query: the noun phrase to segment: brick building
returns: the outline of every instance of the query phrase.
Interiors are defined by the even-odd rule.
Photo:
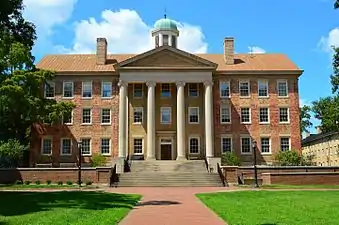
[[[178,49],[176,43],[180,41],[179,32],[175,23],[169,19],[165,18],[156,22],[152,35],[155,47],[142,54],[107,54],[107,42],[105,38],[98,38],[96,54],[64,55],[47,55],[37,64],[38,68],[56,71],[56,78],[45,90],[45,97],[54,98],[60,101],[74,101],[77,106],[74,110],[70,119],[63,124],[50,127],[38,125],[32,143],[32,163],[52,162],[56,166],[64,162],[73,162],[76,158],[77,141],[82,140],[82,154],[87,162],[94,153],[101,153],[112,160],[134,155],[142,159],[172,160],[181,159],[207,158],[211,162],[218,162],[223,152],[233,151],[240,157],[243,164],[252,163],[252,140],[257,140],[260,164],[272,162],[274,154],[278,151],[291,149],[300,150],[298,77],[303,73],[285,54],[235,54],[234,49],[234,38],[224,38],[224,54],[192,54]]]

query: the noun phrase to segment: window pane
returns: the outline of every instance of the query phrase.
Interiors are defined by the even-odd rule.
[[[284,97],[285,95],[285,97],[288,96],[287,83],[286,81],[279,81],[278,84],[278,96]]]
[[[66,124],[72,124],[72,116],[73,112],[68,113],[70,114],[63,115],[63,123]]]
[[[54,98],[55,96],[55,83],[53,82],[47,82],[49,83],[45,84],[45,97],[48,98]]]
[[[171,124],[171,108],[167,107],[163,107],[165,108],[161,108],[161,123],[164,124]]]
[[[162,35],[163,39],[163,45],[168,45],[169,43],[169,36],[167,35]]]
[[[143,152],[143,139],[139,138],[135,138],[134,140],[133,138],[133,148],[134,154],[142,154]]]
[[[86,124],[90,124],[91,122],[91,109],[83,109],[82,119],[82,123]]]
[[[162,83],[161,86],[161,97],[166,98],[167,98],[171,97],[170,86],[170,84],[164,83]]]
[[[268,138],[261,138],[261,152],[264,153],[269,153],[270,151],[270,139]]]
[[[133,84],[133,88],[134,90],[133,94],[134,98],[142,98],[143,96],[143,84]]]
[[[63,88],[63,97],[73,97],[73,82],[64,82],[63,85],[64,85]]]
[[[189,110],[189,122],[192,123],[199,123],[199,108],[197,107],[190,107]]]
[[[137,107],[139,108],[134,108],[133,111],[134,123],[142,123],[143,121],[143,108],[141,108]]]
[[[243,153],[247,153],[251,152],[251,147],[250,138],[241,138],[241,152]]]
[[[249,123],[251,121],[250,118],[251,120],[250,115],[250,108],[241,108],[241,122],[244,123]]]
[[[239,82],[239,88],[240,96],[249,96],[249,82],[245,81],[247,82]]]
[[[280,145],[281,151],[286,151],[290,150],[290,139],[287,137],[282,137],[280,140]]]
[[[269,121],[268,108],[260,108],[259,113],[260,114],[259,117],[259,122],[264,123],[270,122]]]
[[[258,95],[262,97],[264,97],[268,96],[268,83],[267,81],[263,81],[259,80],[258,83]]]
[[[52,153],[52,139],[43,139],[42,148],[42,154],[48,154],[48,155]]]
[[[112,96],[112,83],[110,82],[102,82],[102,97],[103,97],[107,98]]]
[[[108,138],[102,138],[101,141],[101,154],[110,154],[110,139]]]
[[[282,122],[289,122],[288,108],[279,108],[279,121]]]
[[[199,85],[196,83],[190,83],[189,86],[189,96],[192,97],[198,97],[199,95]]]
[[[191,154],[195,154],[199,153],[199,139],[197,138],[190,138],[189,141],[189,151]]]
[[[62,145],[61,154],[68,155],[66,154],[71,154],[71,139],[62,139]]]
[[[222,153],[231,152],[232,150],[232,145],[231,138],[227,137],[223,137],[221,141],[222,147]]]
[[[102,109],[101,112],[101,123],[104,124],[110,124],[111,122],[111,110],[109,109]]]
[[[228,105],[222,105],[221,108],[221,123],[230,123],[231,121],[230,110],[230,106]]]
[[[223,97],[229,97],[230,95],[230,87],[229,82],[221,82],[220,85],[220,96]]]
[[[87,138],[83,139],[81,139],[82,144],[81,153],[81,154],[86,155],[90,155],[91,153],[91,140]]]
[[[82,91],[82,97],[87,98],[93,97],[92,96],[92,82],[83,82]]]

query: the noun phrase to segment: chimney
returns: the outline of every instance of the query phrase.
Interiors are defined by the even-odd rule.
[[[227,65],[231,65],[234,64],[234,38],[232,37],[226,37],[224,40],[224,58],[225,62]]]
[[[97,42],[96,59],[96,63],[99,65],[104,65],[106,64],[107,56],[107,42],[106,38],[97,38]]]

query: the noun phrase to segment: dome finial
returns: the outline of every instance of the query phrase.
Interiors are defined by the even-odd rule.
[[[165,8],[164,11],[164,16],[165,20],[167,17],[166,13],[167,14],[166,6]]]

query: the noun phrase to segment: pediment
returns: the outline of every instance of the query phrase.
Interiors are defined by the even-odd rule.
[[[141,69],[145,68],[150,69],[167,69],[165,68],[171,69],[175,68],[180,69],[180,68],[189,69],[197,69],[195,68],[204,69],[215,69],[217,65],[209,61],[189,53],[167,46],[165,47],[160,47],[133,57],[122,62],[117,65],[117,69],[137,69],[135,68]]]

